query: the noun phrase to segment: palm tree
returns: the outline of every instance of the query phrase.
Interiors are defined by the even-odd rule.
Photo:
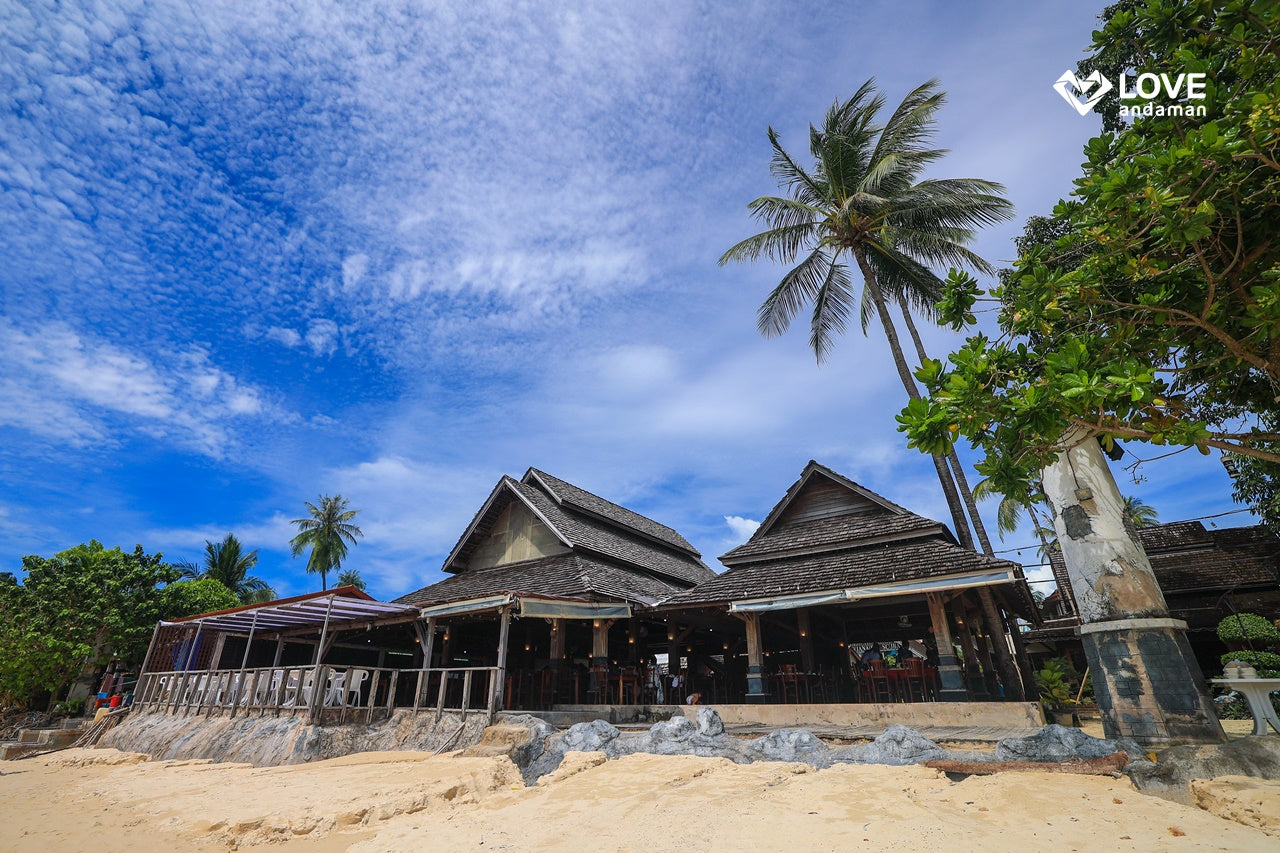
[[[337,576],[337,586],[352,586],[362,591],[367,591],[367,584],[362,578],[360,572],[355,569],[347,569],[339,572]]]
[[[247,574],[259,562],[257,549],[244,554],[242,545],[233,534],[229,534],[221,541],[216,543],[206,539],[203,567],[199,567],[187,561],[177,564],[183,575],[190,578],[210,578],[220,582],[239,598],[242,604],[260,603],[277,598],[274,589],[261,579]]]
[[[873,313],[881,321],[902,385],[912,400],[921,398],[888,309],[889,302],[904,302],[932,318],[944,283],[929,267],[943,263],[991,274],[994,268],[967,248],[978,227],[1012,217],[1012,208],[999,184],[977,179],[919,179],[923,169],[946,153],[929,145],[934,132],[934,116],[946,98],[932,80],[910,92],[882,127],[876,123],[885,103],[870,80],[846,102],[833,104],[820,128],[810,127],[810,151],[816,166],[809,172],[785,152],[773,127],[767,132],[774,152],[770,171],[790,197],[764,196],[748,207],[768,228],[728,249],[719,263],[766,258],[793,265],[758,310],[758,327],[767,337],[783,334],[804,304],[813,303],[809,343],[821,363],[856,309],[865,321]],[[934,455],[934,464],[961,543],[974,547],[964,509],[944,456]],[[847,263],[851,257],[863,280],[861,306],[854,295]]]
[[[1135,528],[1139,529],[1158,525],[1158,511],[1153,507],[1145,503],[1142,499],[1134,497],[1124,497],[1123,513],[1132,521]]]
[[[327,590],[327,571],[340,569],[342,560],[346,557],[348,544],[355,544],[355,540],[363,536],[361,529],[351,521],[360,511],[347,509],[348,500],[340,495],[332,496],[322,495],[319,499],[319,506],[306,501],[309,517],[290,521],[301,531],[290,542],[292,554],[296,558],[309,546],[311,551],[307,566],[308,573],[319,573],[322,578],[322,589]]]

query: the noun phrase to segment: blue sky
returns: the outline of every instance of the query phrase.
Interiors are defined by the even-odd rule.
[[[769,192],[767,126],[776,127],[789,151],[805,153],[808,123],[873,75],[891,102],[932,76],[949,92],[938,141],[952,151],[935,172],[1004,182],[1019,220],[985,231],[975,248],[992,262],[1007,262],[1024,217],[1048,212],[1078,174],[1082,145],[1101,125],[1067,107],[1050,86],[1086,49],[1099,7],[1069,2],[538,4],[43,2],[0,3],[0,569],[16,571],[22,554],[49,554],[91,538],[195,561],[206,541],[233,532],[261,555],[258,573],[285,595],[319,588],[286,547],[305,500],[336,491],[350,498],[366,537],[347,560],[383,598],[438,580],[441,561],[499,477],[536,466],[681,530],[709,562],[742,539],[813,457],[923,515],[947,519],[932,467],[893,428],[904,394],[878,334],[850,334],[820,369],[801,329],[772,341],[755,332],[754,310],[783,271],[767,263],[717,268],[722,250],[755,230],[745,204]],[[1186,453],[1117,479],[1171,520],[1230,511],[1229,483],[1218,461]],[[927,347],[941,357],[959,338],[930,329]],[[1003,547],[1030,543],[1025,529]]]

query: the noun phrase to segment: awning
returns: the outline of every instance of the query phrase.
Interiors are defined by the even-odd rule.
[[[965,575],[956,575],[853,588],[844,590],[845,596],[851,601],[870,598],[943,591],[1016,582],[1017,578],[1012,570],[1001,569]]]
[[[899,596],[1016,582],[1018,578],[1012,570],[1001,569],[961,575],[953,575],[852,588],[803,593],[731,602],[729,606],[729,612],[762,612],[850,602],[869,598]]]
[[[812,593],[806,593],[762,599],[756,599],[730,603],[729,612],[762,612],[783,609],[790,609],[844,602],[846,598],[844,589]]]
[[[350,587],[325,591],[198,615],[161,623],[167,626],[190,626],[203,625],[204,629],[232,633],[248,633],[252,628],[259,634],[276,632],[294,628],[315,627],[318,631],[327,619],[332,627],[342,622],[373,622],[390,617],[412,617],[417,609],[413,606],[378,601]]]
[[[421,607],[420,614],[422,618],[428,618],[477,612],[500,608],[513,602],[512,596],[506,595],[497,595]]]
[[[627,619],[632,617],[631,605],[627,603],[613,603],[587,602],[531,597],[519,597],[520,615],[524,617],[573,619]]]

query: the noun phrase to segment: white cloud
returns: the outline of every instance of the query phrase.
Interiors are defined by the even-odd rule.
[[[305,341],[315,356],[330,355],[336,350],[339,333],[339,327],[335,322],[325,319],[314,319],[309,323]]]
[[[302,336],[294,329],[276,326],[273,326],[268,328],[264,334],[265,337],[290,348],[295,348],[301,345],[302,341]]]
[[[760,521],[738,516],[725,516],[724,519],[738,542],[743,542],[750,538],[760,526]]]

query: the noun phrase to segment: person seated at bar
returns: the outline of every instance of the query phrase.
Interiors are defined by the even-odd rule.
[[[900,642],[896,652],[896,657],[895,666],[904,666],[908,660],[912,657],[909,647],[909,642],[904,640]]]
[[[877,643],[873,645],[863,653],[860,659],[860,664],[863,670],[871,668],[872,662],[877,661],[883,662],[883,656]]]

